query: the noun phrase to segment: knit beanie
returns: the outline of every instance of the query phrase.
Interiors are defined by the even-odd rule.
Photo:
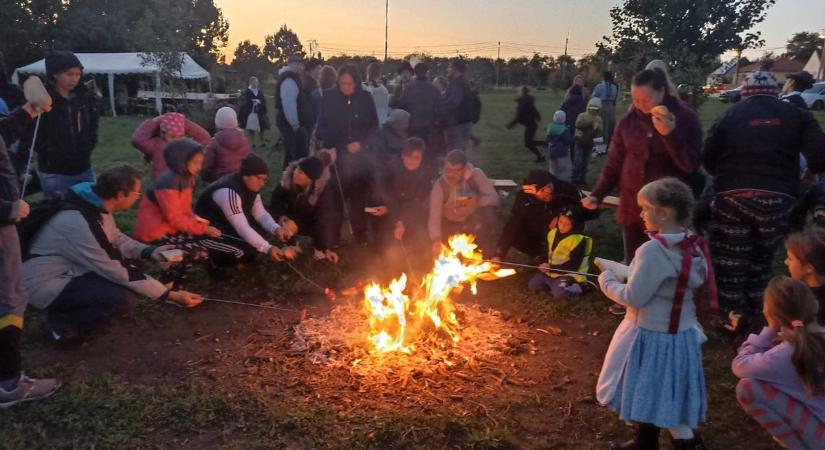
[[[553,122],[559,124],[564,124],[566,121],[566,114],[563,110],[558,110],[554,113],[553,118]]]
[[[312,156],[303,158],[299,161],[298,166],[304,174],[306,174],[309,178],[313,180],[317,180],[321,176],[323,172],[324,166],[320,159],[317,158],[317,157]]]
[[[250,154],[242,160],[240,168],[240,173],[242,176],[269,175],[269,171],[267,163],[260,157],[254,154]]]
[[[757,70],[746,77],[743,83],[741,91],[741,97],[744,99],[753,96],[759,95],[776,97],[781,92],[777,81],[773,73],[768,70]]]
[[[186,120],[184,115],[176,112],[170,112],[160,116],[160,130],[164,133],[176,136],[183,136],[185,133],[185,124]]]
[[[600,111],[602,107],[602,102],[600,98],[596,97],[592,97],[588,102],[587,106],[587,110],[593,110]]]
[[[233,108],[225,106],[218,109],[215,116],[215,126],[219,129],[228,129],[237,128],[238,126],[237,114]]]
[[[54,75],[75,67],[79,67],[83,71],[83,66],[75,54],[69,51],[53,50],[46,56],[45,61],[47,79],[50,79]]]

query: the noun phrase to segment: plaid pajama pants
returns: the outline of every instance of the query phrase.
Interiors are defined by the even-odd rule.
[[[825,448],[825,423],[817,419],[805,405],[779,391],[769,384],[757,380],[747,379],[741,379],[738,384],[736,390],[737,399],[747,414],[753,418],[769,433],[786,448],[794,450],[813,450]]]
[[[792,197],[783,194],[760,191],[736,191],[717,195],[711,205],[710,247],[718,288],[720,305],[727,311],[734,311],[755,317],[761,316],[763,292],[773,274],[773,264],[776,252],[789,230],[789,216],[794,201]]]
[[[165,284],[172,282],[172,289],[179,289],[181,284],[185,278],[187,273],[198,259],[204,259],[208,258],[208,252],[206,248],[203,244],[203,239],[201,238],[184,235],[176,235],[174,236],[165,236],[154,244],[158,246],[172,245],[177,249],[183,250],[184,254],[182,261],[170,265],[163,270],[159,277],[159,281]]]

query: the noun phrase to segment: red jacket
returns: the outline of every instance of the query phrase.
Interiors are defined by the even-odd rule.
[[[164,157],[170,169],[154,181],[139,206],[134,232],[135,239],[145,243],[154,242],[164,237],[183,233],[197,236],[205,234],[208,223],[195,215],[192,208],[192,197],[196,178],[189,174],[186,167],[189,160],[195,153],[202,151],[202,147],[197,143],[189,139],[171,142],[164,152]]]
[[[226,175],[240,171],[241,162],[245,157],[251,153],[251,149],[243,131],[237,128],[231,129],[224,129],[216,133],[204,151],[205,155],[201,176],[204,180],[210,183]]]
[[[132,136],[132,145],[142,152],[146,161],[152,164],[153,179],[157,179],[167,168],[167,164],[163,156],[164,150],[168,144],[160,135],[160,124],[157,118],[145,120],[134,132]],[[185,134],[203,146],[209,145],[210,140],[210,135],[206,130],[192,121],[186,120],[185,129]]]
[[[663,104],[668,107],[675,117],[676,127],[672,133],[667,136],[660,135],[653,125],[651,115],[642,113],[632,107],[617,125],[612,137],[610,151],[592,195],[600,200],[609,194],[614,188],[618,188],[620,200],[616,221],[623,225],[641,224],[640,214],[641,210],[636,201],[637,194],[642,187],[649,182],[669,176],[673,176],[687,182],[690,175],[697,171],[701,163],[702,135],[701,126],[696,112],[685,103],[670,95],[666,95]]]

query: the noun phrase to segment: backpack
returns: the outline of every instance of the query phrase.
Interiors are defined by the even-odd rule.
[[[29,216],[24,220],[17,223],[17,228],[20,244],[22,260],[25,261],[31,258],[30,249],[31,245],[41,228],[53,218],[58,212],[71,208],[62,200],[43,200],[31,205],[31,210]]]

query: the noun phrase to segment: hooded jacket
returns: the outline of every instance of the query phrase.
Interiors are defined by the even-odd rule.
[[[32,240],[30,251],[32,257],[23,263],[22,283],[29,295],[30,304],[41,309],[47,308],[72,279],[93,272],[110,281],[152,299],[161,298],[168,290],[162,283],[142,272],[129,261],[140,258],[148,246],[133,240],[119,230],[112,215],[105,210],[91,183],[81,183],[70,188],[68,199],[69,208],[59,212],[45,223]]]
[[[240,171],[241,161],[252,152],[250,146],[243,131],[237,128],[219,130],[206,147],[204,151],[205,158],[201,174],[201,177],[208,182],[212,182],[226,175]]]
[[[516,114],[515,118],[511,121],[511,125],[517,123],[526,126],[534,126],[541,121],[541,116],[535,105],[535,100],[533,96],[528,94],[524,94],[516,99],[517,105]]]
[[[321,103],[320,114],[316,135],[323,143],[324,148],[336,148],[341,150],[350,142],[362,142],[366,139],[378,128],[379,124],[372,96],[362,88],[360,83],[356,83],[355,90],[351,96],[345,96],[337,87],[325,91]]]
[[[473,122],[474,115],[472,93],[469,84],[463,74],[450,80],[443,101],[443,112],[446,126],[454,126]]]
[[[416,129],[433,127],[439,115],[439,109],[441,97],[439,90],[425,77],[416,77],[415,80],[407,84],[398,102],[398,108],[406,111],[410,113],[410,117],[409,128]]]
[[[776,192],[796,197],[800,190],[800,152],[806,157],[810,172],[817,173],[825,171],[825,137],[818,123],[811,113],[800,109],[790,103],[768,96],[754,96],[732,106],[722,114],[712,127],[705,142],[703,160],[705,169],[714,177],[714,188],[717,193],[740,189],[752,189]]]
[[[609,194],[614,188],[618,187],[620,202],[617,214],[617,222],[624,225],[641,224],[640,211],[636,198],[639,191],[646,183],[672,175],[687,183],[700,166],[702,143],[702,132],[697,113],[689,106],[672,95],[666,95],[662,103],[675,115],[676,128],[667,136],[660,135],[653,125],[651,115],[642,113],[635,108],[631,108],[618,124],[612,136],[611,147],[607,159],[591,195],[600,200]]]
[[[423,163],[416,171],[408,171],[399,157],[390,161],[387,166],[384,182],[384,190],[389,210],[389,215],[393,223],[400,221],[404,222],[406,227],[415,226],[424,228],[425,226],[432,183],[432,171],[428,170]]]
[[[205,233],[208,223],[195,215],[192,209],[192,198],[196,180],[188,171],[187,163],[195,154],[202,151],[202,146],[188,138],[170,143],[163,154],[169,169],[162,176],[155,180],[147,191],[139,207],[133,236],[141,242],[148,243],[154,242],[164,237],[181,233],[199,236]]]
[[[58,94],[50,82],[46,88],[53,101],[52,111],[41,115],[40,123],[34,151],[38,154],[38,170],[47,173],[75,176],[91,168],[91,154],[97,143],[99,114],[97,102],[92,93],[88,91],[83,83],[79,83],[66,99]],[[21,142],[21,148],[30,148],[35,127],[32,127]]]
[[[405,110],[395,109],[389,116],[386,122],[367,140],[366,145],[367,149],[373,152],[378,161],[382,166],[385,165],[394,158],[400,158],[404,142],[407,138],[407,132],[410,116]]]
[[[570,90],[569,94],[567,95],[559,109],[566,113],[566,125],[572,130],[575,126],[575,121],[580,114],[586,111],[587,105],[587,100],[581,86],[574,85]]]
[[[334,162],[330,162],[324,169],[320,177],[304,189],[293,184],[293,175],[300,161],[292,161],[284,171],[281,181],[272,192],[269,212],[276,221],[285,216],[296,221],[299,227],[299,234],[312,236],[314,246],[321,251],[335,248],[339,245],[341,227],[343,223],[343,205],[341,201],[341,193],[335,180],[333,170]]]
[[[167,169],[166,161],[163,155],[164,150],[169,143],[162,138],[160,134],[160,121],[156,118],[145,120],[134,132],[132,136],[132,145],[143,153],[146,161],[151,163],[153,178],[156,179],[162,175]],[[190,120],[186,120],[185,125],[185,134],[203,146],[210,144],[210,135],[205,129]]]
[[[27,112],[20,108],[16,108],[8,117],[0,118],[0,227],[14,222],[18,215],[19,186],[18,177],[12,163],[5,143],[15,141],[33,121]]]
[[[658,235],[667,242],[667,246],[653,238],[639,247],[630,265],[627,283],[620,283],[611,271],[603,271],[599,277],[599,282],[602,292],[613,301],[627,307],[626,319],[642,328],[653,331],[667,333],[669,329],[671,312],[676,290],[678,277],[682,266],[682,253],[680,244],[685,237],[684,232],[670,235]],[[694,300],[695,291],[708,280],[708,262],[698,251],[692,258],[690,271],[681,311],[678,331],[682,331],[698,325]]]
[[[587,110],[579,115],[576,119],[575,123],[575,127],[578,132],[576,138],[577,142],[587,146],[592,146],[595,138],[601,135],[603,129],[603,125],[601,115],[601,100],[596,97],[592,97],[587,105]]]
[[[428,229],[431,240],[438,240],[442,238],[442,220],[448,220],[452,222],[463,222],[480,207],[494,207],[500,205],[500,197],[482,170],[468,163],[465,167],[461,182],[456,186],[449,184],[444,175],[438,178],[432,188],[430,196],[430,206]],[[458,199],[468,195],[475,196],[477,201],[474,207],[468,206],[462,206],[458,204]]]

